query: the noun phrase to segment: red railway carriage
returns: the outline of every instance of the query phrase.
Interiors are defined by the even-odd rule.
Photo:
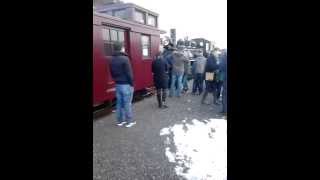
[[[109,101],[113,100],[115,97],[115,83],[112,79],[110,73],[109,64],[113,50],[112,44],[116,41],[120,41],[124,43],[123,49],[129,56],[133,71],[134,79],[134,86],[135,92],[153,86],[151,70],[151,65],[153,58],[159,50],[160,40],[160,31],[158,28],[138,23],[99,13],[94,13],[93,20],[93,106],[95,107]]]

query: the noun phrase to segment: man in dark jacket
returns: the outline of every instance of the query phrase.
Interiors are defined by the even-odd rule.
[[[205,102],[206,96],[207,98],[208,93],[213,93],[214,100],[214,104],[216,104],[216,88],[215,79],[213,80],[206,80],[205,82],[206,86],[205,91],[202,98],[202,104],[206,103]],[[218,66],[216,60],[216,59],[213,53],[211,53],[207,60],[205,67],[205,73],[215,73],[215,72],[218,68]]]
[[[115,52],[112,56],[110,65],[111,75],[116,84],[115,86],[116,88],[116,100],[117,98],[116,107],[116,111],[118,123],[117,126],[122,126],[126,123],[126,127],[130,127],[136,124],[136,122],[132,120],[132,106],[133,90],[134,92],[133,85],[133,75],[132,70],[128,56],[123,52],[121,52],[122,46],[123,45],[119,42],[115,42],[113,47]]]
[[[220,55],[216,55],[217,62],[218,68],[218,70],[216,72],[216,82],[215,80],[216,87],[216,91],[215,89],[216,95],[216,101],[217,99],[216,103],[218,106],[219,102],[218,104],[219,101],[218,100],[220,99],[222,87],[224,78],[223,75],[224,75],[221,71],[221,62],[220,64],[222,56],[220,53]]]
[[[173,45],[174,44],[170,43],[168,45],[164,47],[164,53],[163,51],[162,55],[164,59],[167,63],[169,65],[168,70],[169,68],[168,73],[168,87],[169,89],[171,85],[172,71],[172,61],[173,57],[172,56],[174,49]]]
[[[165,59],[163,58],[161,53],[158,53],[155,59],[152,63],[152,70],[154,83],[157,91],[157,97],[159,108],[165,108],[169,107],[165,104],[166,100],[166,96],[168,87],[168,74],[169,66]]]
[[[220,65],[220,70],[223,80],[223,88],[222,92],[223,90],[222,97],[222,109],[221,113],[223,114],[227,113],[227,50],[224,50],[222,54]]]

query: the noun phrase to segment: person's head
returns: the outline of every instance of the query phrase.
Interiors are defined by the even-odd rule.
[[[113,45],[113,47],[114,51],[119,52],[121,52],[122,48],[122,46],[123,46],[121,42],[115,42]]]

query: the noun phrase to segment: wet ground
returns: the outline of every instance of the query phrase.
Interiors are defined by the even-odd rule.
[[[167,103],[169,107],[168,109],[158,109],[155,96],[150,97],[136,103],[133,106],[134,117],[137,122],[135,126],[128,128],[116,126],[115,113],[97,118],[93,121],[93,180],[110,180],[114,179],[127,180],[145,180],[156,179],[164,180],[187,179],[207,179],[222,180],[226,179],[226,174],[227,122],[224,118],[217,113],[221,110],[221,106],[209,105],[201,105],[200,100],[201,96],[193,96],[188,93],[180,98],[174,97],[168,99]],[[208,101],[212,101],[212,97],[208,96]]]

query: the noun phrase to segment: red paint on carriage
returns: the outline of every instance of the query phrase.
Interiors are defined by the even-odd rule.
[[[150,26],[131,21],[125,20],[115,17],[98,13],[94,13],[93,20],[93,106],[96,106],[112,100],[115,98],[115,84],[110,75],[109,63],[111,59],[112,47],[112,41],[120,41],[124,42],[124,47],[125,51],[129,56],[133,71],[134,79],[134,89],[137,91],[153,86],[151,67],[152,60],[153,58],[159,50],[160,40],[160,34],[162,31],[155,27]],[[148,54],[147,58],[143,56],[143,51],[142,40],[143,36],[147,36],[143,38],[149,40],[148,52],[144,51]]]

